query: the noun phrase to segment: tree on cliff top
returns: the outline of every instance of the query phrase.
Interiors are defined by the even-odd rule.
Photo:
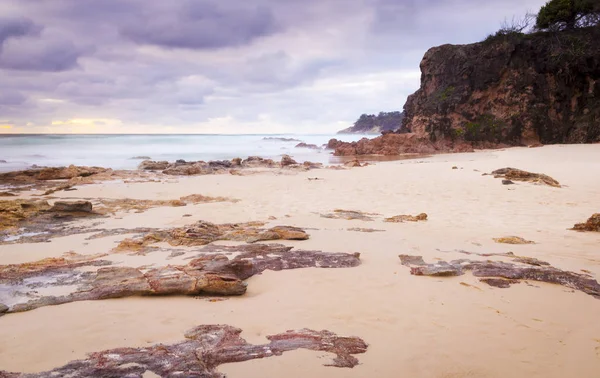
[[[596,25],[600,20],[600,2],[597,0],[550,0],[541,8],[536,21],[536,26],[538,29],[563,30],[573,29],[577,27],[582,27]]]

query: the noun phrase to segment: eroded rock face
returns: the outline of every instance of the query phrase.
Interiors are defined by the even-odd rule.
[[[600,213],[595,213],[597,214],[594,214],[584,223],[575,224],[572,230],[581,231],[583,231],[600,232]]]
[[[267,336],[269,343],[261,345],[251,345],[239,336],[243,330],[225,325],[201,325],[185,332],[185,341],[169,345],[160,344],[141,348],[119,348],[90,354],[87,359],[74,361],[51,371],[35,374],[24,374],[0,372],[0,377],[29,377],[33,378],[56,377],[86,378],[91,377],[142,377],[146,373],[152,373],[161,377],[190,377],[225,378],[225,375],[216,371],[219,365],[281,355],[285,352],[300,349],[332,353],[336,355],[333,361],[324,365],[342,368],[352,368],[358,364],[358,359],[353,355],[365,353],[368,347],[364,341],[357,337],[341,337],[327,330],[319,331],[303,329]]]
[[[0,266],[0,302],[9,307],[7,313],[26,311],[45,306],[85,300],[95,300],[133,296],[177,295],[240,295],[246,292],[245,280],[268,269],[275,271],[310,267],[325,268],[346,268],[358,266],[360,262],[360,254],[334,253],[297,250],[279,244],[230,246],[210,246],[200,250],[198,256],[186,265],[166,266],[148,269],[120,266],[108,266],[109,262],[101,260],[93,260],[75,261],[63,258],[43,260],[33,263]],[[236,253],[235,257],[229,259],[224,253]],[[99,267],[96,271],[88,268]]]
[[[433,141],[445,140],[464,141],[477,145],[484,143],[502,143],[510,145],[521,145],[563,143],[587,143],[600,141],[600,127],[596,121],[600,116],[600,46],[596,41],[600,38],[600,28],[590,28],[573,31],[556,33],[540,33],[524,36],[510,36],[498,37],[479,43],[464,45],[445,45],[432,48],[426,53],[420,65],[422,73],[420,89],[408,98],[404,108],[405,116],[402,129]]]
[[[535,173],[529,172],[514,168],[509,167],[496,170],[491,173],[496,178],[502,178],[506,180],[516,181],[531,182],[537,184],[542,184],[554,187],[561,187],[560,183],[551,177],[544,174]]]
[[[545,262],[536,259],[515,257],[515,261],[524,263],[527,265],[519,265],[511,263],[496,261],[479,261],[463,259],[448,262],[444,261],[428,264],[423,261],[421,256],[400,255],[401,263],[410,267],[411,274],[421,276],[456,276],[463,275],[465,271],[471,271],[474,276],[481,277],[481,281],[497,287],[504,288],[508,287],[512,284],[524,280],[531,280],[561,285],[573,289],[581,291],[600,300],[600,284],[589,276],[558,269]]]
[[[409,215],[400,215],[384,219],[385,222],[398,223],[409,221],[411,222],[426,221],[428,217],[426,213],[421,213],[415,216]]]

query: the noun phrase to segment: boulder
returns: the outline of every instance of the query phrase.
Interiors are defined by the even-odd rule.
[[[303,142],[296,144],[295,148],[299,148],[316,149],[320,149],[319,146],[318,146],[314,144],[308,144]]]
[[[52,207],[49,211],[54,212],[69,212],[84,213],[88,213],[92,212],[93,207],[91,202],[87,201],[75,201],[71,202],[63,201],[56,201]]]
[[[169,165],[170,164],[166,161],[159,161],[145,160],[140,163],[138,167],[139,170],[162,170],[166,169]]]
[[[284,167],[292,165],[297,165],[298,163],[288,155],[283,155],[280,163],[282,167]]]
[[[585,231],[600,232],[600,213],[595,213],[584,223],[575,224],[572,230],[581,231]]]
[[[530,182],[538,184],[544,184],[549,186],[556,187],[560,188],[561,186],[559,182],[551,177],[544,174],[528,172],[523,170],[508,167],[496,170],[491,173],[496,178],[502,178],[506,180]]]

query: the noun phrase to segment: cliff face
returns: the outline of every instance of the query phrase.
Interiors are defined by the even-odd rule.
[[[545,144],[558,143],[586,143],[600,141],[600,27],[559,33],[544,33],[495,37],[480,43],[459,46],[445,45],[430,49],[425,55],[420,65],[422,73],[420,89],[408,98],[404,108],[405,116],[403,127],[421,137],[428,137],[431,141],[446,140],[471,142],[475,145],[481,142],[504,143],[511,145],[519,145],[540,142]]]
[[[357,143],[342,143],[334,140],[329,144],[335,147],[335,155],[345,155],[369,153],[396,154],[417,150],[440,152],[466,151],[470,148],[487,148],[534,144],[573,143],[590,143],[600,141],[600,27],[555,33],[517,34],[490,38],[483,42],[466,45],[444,45],[430,49],[425,55],[420,65],[422,74],[420,89],[409,97],[404,107],[404,118],[402,126],[396,133],[410,133],[402,138],[386,135],[370,140],[364,139]]]

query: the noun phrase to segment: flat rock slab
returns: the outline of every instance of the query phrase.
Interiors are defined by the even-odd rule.
[[[511,284],[520,282],[524,280],[530,280],[561,285],[573,289],[581,291],[600,300],[600,283],[586,275],[561,270],[551,266],[546,262],[532,258],[527,258],[505,254],[504,256],[513,257],[515,261],[525,263],[522,265],[497,261],[479,261],[464,259],[454,260],[449,262],[441,261],[430,264],[425,263],[421,256],[400,255],[401,263],[410,267],[411,274],[421,276],[458,276],[463,275],[465,271],[471,271],[474,276],[481,277],[481,281],[495,287],[508,288]]]
[[[85,378],[90,377],[141,377],[150,372],[161,377],[192,377],[223,378],[226,376],[216,370],[222,364],[279,356],[288,351],[304,349],[335,354],[333,360],[325,365],[342,368],[352,368],[358,364],[358,359],[353,355],[366,353],[368,346],[363,340],[357,337],[341,337],[327,330],[319,331],[303,329],[267,336],[269,343],[261,345],[251,345],[239,336],[243,330],[226,325],[202,325],[185,332],[186,340],[175,344],[167,345],[160,344],[141,348],[120,348],[92,353],[84,360],[73,361],[63,366],[50,371],[32,374],[11,373],[0,371],[0,378],[35,378],[58,377]]]
[[[348,210],[339,209],[335,209],[332,213],[325,214],[321,214],[321,217],[325,218],[336,219],[355,220],[370,221],[374,220],[373,216],[380,215],[375,213],[368,213],[360,211]]]
[[[384,219],[384,222],[393,223],[400,223],[409,221],[410,222],[426,221],[428,217],[429,216],[425,213],[421,213],[415,216],[411,215],[398,215],[393,217],[387,218]]]
[[[355,254],[294,250],[290,247],[276,244],[256,244],[231,247],[221,246],[211,246],[198,250],[199,255],[186,265],[171,265],[149,269],[118,266],[107,266],[109,262],[101,260],[75,262],[67,259],[48,259],[35,263],[0,266],[0,302],[9,308],[6,313],[22,312],[49,305],[54,305],[85,300],[95,300],[133,296],[182,295],[240,295],[245,293],[247,284],[243,281],[266,270],[281,270],[313,267],[320,268],[348,268],[360,265],[360,254]],[[238,253],[230,260],[224,253]],[[93,266],[99,267],[95,272]]]
[[[203,220],[191,225],[162,231],[151,232],[146,234],[141,238],[135,239],[125,239],[116,247],[115,251],[141,251],[159,242],[165,242],[173,246],[202,246],[217,241],[237,241],[251,243],[262,241],[287,240],[306,240],[310,237],[305,231],[297,227],[285,226],[278,226],[267,229],[260,228],[266,224],[262,222],[254,222],[230,224],[214,224]]]

